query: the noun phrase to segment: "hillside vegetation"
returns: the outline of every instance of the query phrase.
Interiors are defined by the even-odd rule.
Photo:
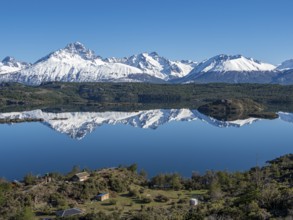
[[[31,174],[26,175],[21,183],[17,182],[0,181],[0,219],[11,220],[45,218],[56,218],[55,211],[73,207],[78,208],[84,212],[79,215],[62,219],[90,220],[101,219],[203,219],[280,219],[286,218],[290,219],[293,215],[293,154],[289,154],[268,162],[265,167],[256,167],[244,172],[208,171],[201,175],[195,172],[188,178],[184,178],[177,173],[159,174],[148,180],[145,170],[138,172],[136,164],[125,166],[95,170],[87,170],[89,177],[85,182],[73,182],[72,177],[81,170],[75,166],[69,174],[50,173],[42,177],[37,177]],[[94,199],[97,194],[102,192],[110,192],[110,199],[100,202]],[[189,206],[189,198],[196,198],[200,203],[196,206]]]
[[[74,110],[85,111],[89,110],[94,111],[120,110],[124,111],[157,108],[187,108],[196,109],[200,106],[220,99],[250,99],[265,106],[266,110],[271,111],[280,111],[293,112],[293,86],[270,85],[250,84],[188,84],[182,85],[160,84],[132,83],[49,83],[34,87],[17,84],[4,83],[0,85],[0,111],[23,110],[30,110],[38,108],[45,109],[49,111],[70,111]]]

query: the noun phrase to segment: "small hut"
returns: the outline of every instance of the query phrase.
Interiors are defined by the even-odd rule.
[[[96,198],[98,201],[103,201],[109,199],[110,195],[109,193],[101,193],[97,195]]]
[[[78,182],[82,182],[88,179],[90,175],[88,175],[90,174],[86,172],[83,172],[75,174],[72,178],[72,181]]]

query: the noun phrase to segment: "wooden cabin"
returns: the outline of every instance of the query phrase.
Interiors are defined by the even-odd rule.
[[[96,198],[98,201],[102,201],[106,200],[110,198],[110,194],[108,193],[100,193],[102,194],[98,194],[96,197]]]
[[[85,172],[83,172],[75,174],[72,178],[72,181],[78,182],[82,182],[87,180],[89,177],[90,176],[89,173]]]

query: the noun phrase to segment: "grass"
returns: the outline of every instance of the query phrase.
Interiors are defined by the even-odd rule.
[[[179,200],[185,199],[187,202],[180,205],[188,206],[189,199],[194,197],[198,195],[203,195],[207,193],[207,190],[192,190],[194,191],[180,190],[177,191],[173,190],[168,190],[148,189],[144,189],[144,192],[137,197],[129,197],[128,192],[120,193],[115,197],[108,200],[102,201],[103,202],[94,200],[86,202],[78,207],[84,210],[88,213],[102,211],[109,213],[118,210],[122,211],[124,213],[135,210],[141,210],[142,206],[145,208],[152,207],[170,207],[178,203]],[[163,195],[169,198],[169,201],[165,202],[159,202],[155,201],[155,198],[160,195]],[[152,201],[149,203],[145,203],[139,198],[144,196],[152,197]],[[110,200],[115,200],[117,204],[112,204]]]

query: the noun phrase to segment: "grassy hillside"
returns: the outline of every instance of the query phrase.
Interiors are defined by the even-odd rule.
[[[289,154],[268,162],[265,167],[256,167],[244,172],[208,171],[201,175],[195,171],[190,178],[184,178],[176,173],[158,175],[148,179],[145,171],[138,172],[136,164],[125,167],[110,168],[95,170],[86,170],[90,175],[88,180],[81,182],[71,182],[72,176],[80,171],[78,167],[74,167],[68,174],[51,173],[42,177],[37,177],[31,174],[26,175],[21,183],[12,183],[4,180],[0,180],[0,219],[32,219],[49,217],[55,219],[55,211],[73,207],[81,209],[83,214],[73,217],[63,219],[91,220],[100,219],[203,219],[267,219],[288,218],[293,216],[293,154]],[[110,199],[100,202],[94,199],[97,194],[102,192],[110,192]],[[196,198],[200,203],[196,206],[190,207],[189,202],[190,198]]]

